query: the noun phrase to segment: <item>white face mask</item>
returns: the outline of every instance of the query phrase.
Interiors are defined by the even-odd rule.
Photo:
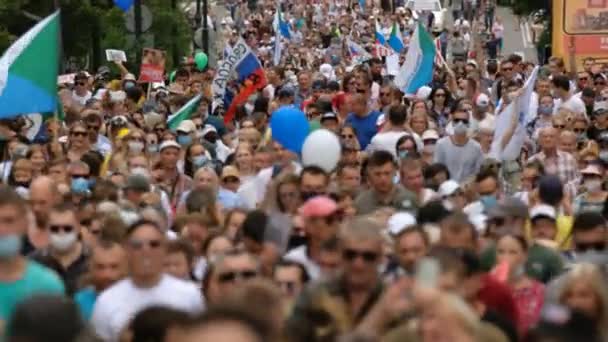
[[[143,143],[140,141],[129,141],[128,144],[129,151],[132,153],[140,153],[143,151],[144,147],[144,143]]]
[[[468,125],[462,122],[459,122],[454,125],[454,133],[460,135],[464,134],[466,133],[468,129]]]
[[[589,179],[584,182],[585,187],[589,193],[590,192],[595,193],[601,191],[602,182],[598,179]]]
[[[148,179],[150,179],[150,171],[147,169],[143,167],[135,167],[131,169],[131,174],[136,175],[141,175],[147,178]]]
[[[56,234],[54,233],[50,234],[50,244],[52,248],[60,252],[64,252],[71,248],[75,244],[77,240],[77,236],[76,232],[72,232],[68,233],[60,233]]]

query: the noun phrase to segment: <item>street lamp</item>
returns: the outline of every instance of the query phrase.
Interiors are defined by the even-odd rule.
[[[203,4],[202,5],[202,16],[201,13],[201,0],[197,0],[196,4],[196,8],[195,19],[196,23],[200,28],[202,22],[202,31],[201,29],[202,36],[201,38],[203,51],[208,55],[209,54],[208,37],[208,0],[202,0]]]

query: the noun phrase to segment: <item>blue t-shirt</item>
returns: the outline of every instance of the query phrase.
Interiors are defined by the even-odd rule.
[[[89,321],[92,315],[93,310],[98,294],[95,290],[93,286],[87,287],[75,293],[74,298],[75,303],[77,304],[80,310],[82,316],[85,321]]]
[[[24,300],[36,294],[65,294],[64,284],[56,273],[35,262],[28,260],[24,274],[22,278],[14,282],[8,283],[0,282],[0,319],[7,323],[17,305]]]
[[[347,116],[346,120],[346,124],[351,125],[356,131],[357,138],[359,142],[361,150],[365,150],[365,149],[370,142],[373,136],[378,133],[377,121],[381,113],[377,111],[371,111],[368,115],[364,117],[360,117],[352,113]]]

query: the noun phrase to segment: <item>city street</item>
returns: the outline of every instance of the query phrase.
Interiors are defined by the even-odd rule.
[[[497,16],[502,18],[505,31],[503,55],[506,56],[512,53],[521,54],[526,61],[530,61],[537,62],[537,54],[536,49],[532,41],[532,35],[530,30],[530,26],[526,23],[519,24],[516,16],[512,12],[510,8],[502,7],[497,7]]]

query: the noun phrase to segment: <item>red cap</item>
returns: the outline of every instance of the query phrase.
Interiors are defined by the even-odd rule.
[[[330,198],[326,196],[317,196],[308,200],[299,208],[299,212],[304,218],[319,217],[326,217],[334,213],[339,209],[336,202]]]

